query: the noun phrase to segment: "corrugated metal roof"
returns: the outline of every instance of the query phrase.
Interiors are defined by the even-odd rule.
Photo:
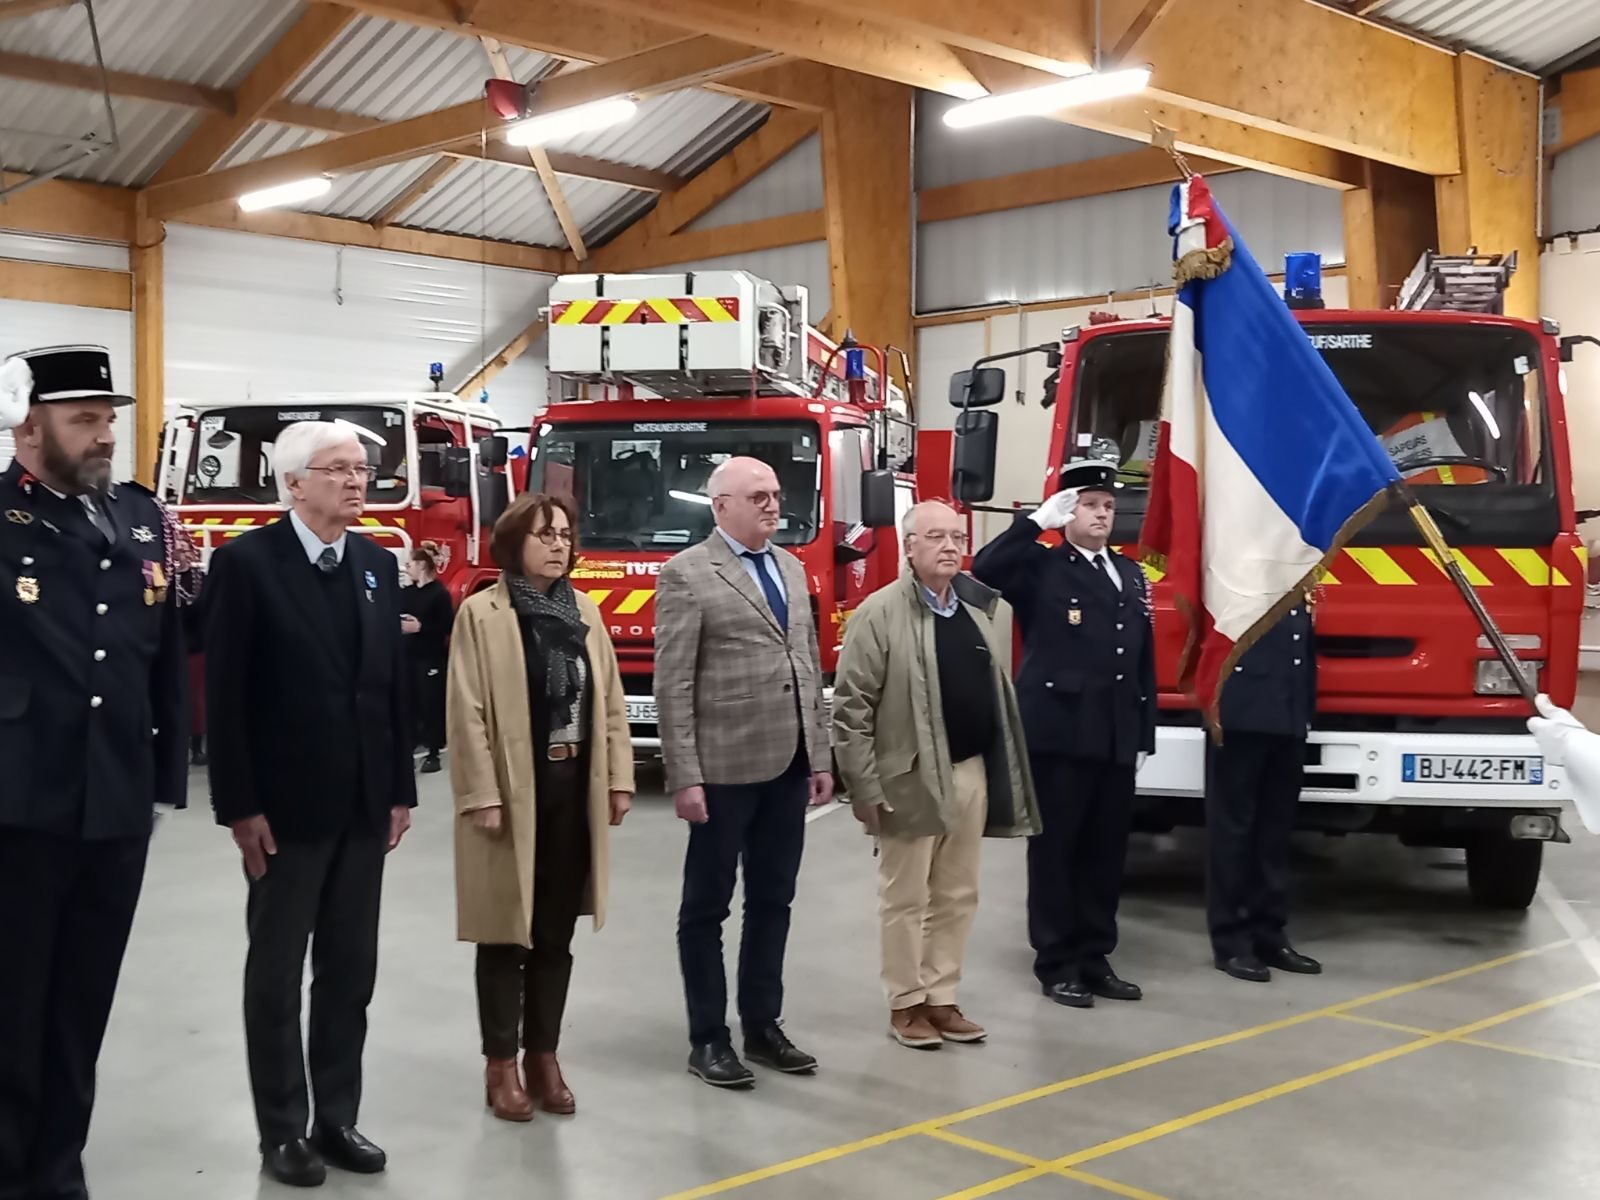
[[[472,162],[452,172],[400,218],[400,223],[421,228],[548,246],[562,244],[562,232],[535,173],[492,162]]]
[[[1489,57],[1538,72],[1573,52],[1600,40],[1600,4],[1594,0],[1389,0],[1372,15],[1448,43],[1475,50]]]
[[[0,167],[32,174],[59,161],[64,152],[57,144],[14,135],[10,130],[19,128],[60,135],[64,141],[92,132],[108,136],[103,100],[93,93],[66,90],[28,81],[0,78]],[[66,172],[66,177],[126,185],[140,185],[152,175],[164,158],[177,148],[204,116],[195,110],[141,100],[112,97],[118,143]]]

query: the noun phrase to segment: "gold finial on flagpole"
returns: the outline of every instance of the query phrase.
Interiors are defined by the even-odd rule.
[[[1176,131],[1151,118],[1151,142],[1153,146],[1165,151],[1172,160],[1185,181],[1191,179],[1195,173],[1189,165],[1185,157],[1177,148]]]

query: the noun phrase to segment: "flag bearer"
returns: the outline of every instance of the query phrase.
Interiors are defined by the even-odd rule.
[[[0,429],[15,428],[16,458],[0,476],[0,1050],[0,1198],[87,1197],[81,1155],[90,1125],[96,1066],[141,885],[156,803],[183,806],[187,772],[185,653],[170,544],[156,498],[136,485],[111,486],[115,409],[132,401],[112,393],[109,358],[103,348],[72,346],[26,352],[0,365]]]
[[[1238,980],[1268,982],[1271,967],[1299,974],[1320,974],[1320,963],[1293,950],[1286,933],[1288,910],[1287,880],[1290,839],[1302,785],[1307,736],[1314,716],[1317,681],[1310,605],[1303,601],[1270,627],[1242,656],[1222,685],[1219,707],[1222,744],[1208,745],[1206,801],[1207,841],[1207,919],[1216,967]]]
[[[1096,997],[1137,1001],[1142,990],[1116,976],[1108,960],[1117,943],[1117,916],[1138,766],[1154,748],[1156,693],[1149,585],[1141,568],[1108,547],[1116,505],[1113,464],[1088,459],[1069,462],[1060,472],[1061,491],[983,548],[972,563],[975,577],[999,590],[1013,608],[1025,641],[1017,689],[1043,827],[1028,845],[1028,915],[1035,974],[1045,995],[1065,1007],[1090,1008]],[[1049,550],[1037,540],[1048,529],[1062,532],[1063,544]]]

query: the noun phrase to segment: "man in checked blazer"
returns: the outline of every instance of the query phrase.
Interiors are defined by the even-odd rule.
[[[688,1070],[715,1087],[749,1087],[755,1079],[735,1054],[726,1022],[727,988],[721,937],[741,859],[744,873],[744,917],[737,996],[747,1059],[785,1073],[814,1072],[817,1060],[794,1047],[780,1027],[783,961],[803,843],[807,802],[822,806],[832,799],[831,754],[821,691],[821,672],[804,571],[798,559],[770,541],[778,528],[782,497],[774,470],[756,459],[736,457],[716,468],[707,484],[717,528],[706,541],[673,557],[659,575],[656,603],[655,691],[667,782],[679,817],[690,823],[678,933],[692,1048]]]

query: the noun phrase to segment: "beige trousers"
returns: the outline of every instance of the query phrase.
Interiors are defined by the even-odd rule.
[[[954,1004],[965,948],[977,909],[981,843],[986,821],[987,798],[984,762],[981,756],[956,765],[954,778],[956,806],[951,830],[944,835],[915,838],[882,838],[879,863],[882,977],[891,1010],[899,1010],[925,1003],[938,1006]]]

